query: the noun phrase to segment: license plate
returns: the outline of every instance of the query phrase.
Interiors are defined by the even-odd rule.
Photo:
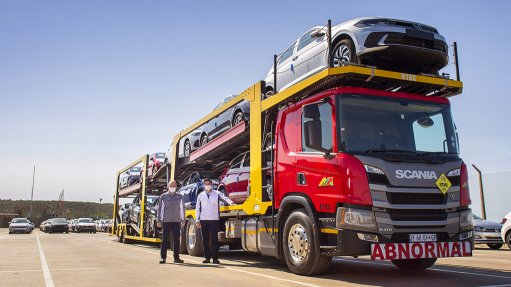
[[[410,234],[409,237],[409,242],[436,242],[437,240],[437,234]]]
[[[462,242],[432,242],[398,243],[371,244],[371,260],[385,260],[408,259],[433,258],[454,257],[461,257],[472,256],[471,242],[467,241]]]

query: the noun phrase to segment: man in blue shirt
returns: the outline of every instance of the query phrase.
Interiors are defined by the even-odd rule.
[[[162,227],[163,231],[161,246],[161,257],[160,264],[166,264],[167,251],[171,232],[173,236],[173,249],[174,263],[184,263],[179,257],[180,247],[180,238],[181,226],[184,226],[185,222],[185,210],[182,195],[176,192],[177,184],[175,180],[168,183],[168,191],[160,196],[157,215],[158,227]]]
[[[202,263],[209,263],[212,258],[214,264],[220,264],[218,257],[219,243],[218,245],[219,217],[220,213],[219,208],[219,201],[221,200],[230,205],[234,204],[234,202],[220,192],[212,189],[212,180],[208,178],[204,180],[205,191],[200,193],[197,198],[196,210],[197,226],[199,229],[200,227],[203,240],[204,255],[205,259]]]

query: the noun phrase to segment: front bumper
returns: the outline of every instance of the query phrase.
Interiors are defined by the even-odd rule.
[[[492,232],[478,231],[474,231],[474,244],[503,244],[504,242],[501,237],[501,233],[499,232]]]
[[[9,228],[9,232],[14,233],[27,233],[31,231],[31,228],[25,227],[27,228],[23,227],[12,227],[14,228]]]

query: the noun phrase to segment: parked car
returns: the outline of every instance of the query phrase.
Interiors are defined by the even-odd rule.
[[[103,230],[101,231],[106,232],[110,232],[112,231],[112,227],[113,221],[112,219],[107,219],[109,220],[105,220],[103,228]]]
[[[501,230],[501,237],[507,246],[511,249],[511,212],[509,212],[502,220],[501,224],[503,224],[503,226]]]
[[[81,232],[96,233],[95,225],[94,221],[90,218],[79,218],[76,227],[76,232],[81,233]]]
[[[434,27],[415,22],[394,19],[375,17],[367,17],[350,20],[331,27],[332,55],[329,60],[328,55],[327,27],[315,26],[302,35],[278,57],[277,66],[277,90],[281,91],[298,82],[330,66],[337,67],[343,66],[349,63],[358,63],[370,65],[385,69],[408,73],[436,73],[448,64],[448,47],[444,38]],[[265,79],[267,86],[266,94],[270,95],[274,93],[273,66]]]
[[[44,232],[45,225],[47,224],[47,220],[46,220],[42,222],[41,221],[39,228],[39,230]]]
[[[183,195],[183,199],[186,209],[191,209],[195,208],[197,198],[198,194],[204,190],[204,186],[203,179],[208,178],[212,179],[213,189],[217,189],[219,181],[217,180],[218,176],[216,173],[202,172],[193,172],[184,179],[181,183],[181,187],[178,192]]]
[[[152,171],[152,175],[153,175],[164,165],[164,161],[166,156],[166,154],[162,152],[158,152],[150,155],[149,160],[148,169]]]
[[[53,219],[49,219],[47,220],[46,221],[46,222],[43,227],[43,231],[42,229],[43,232],[48,233],[49,229],[50,224],[51,226],[52,220]]]
[[[9,223],[9,234],[16,233],[29,233],[32,231],[32,227],[29,222],[26,218],[15,218],[10,222]]]
[[[188,156],[193,152],[202,146],[201,143],[201,138],[205,139],[204,140],[203,144],[207,143],[207,136],[205,132],[201,129],[197,129],[183,137],[179,142],[179,157]],[[167,158],[172,155],[168,154]],[[170,153],[171,149],[169,149]]]
[[[72,232],[77,232],[78,220],[79,219],[73,219],[71,223],[71,228]]]
[[[202,146],[243,121],[248,120],[250,111],[249,103],[244,100],[239,103],[228,109],[206,123],[203,127],[203,133],[201,136],[200,146]],[[230,95],[222,100],[213,110],[214,111],[220,108],[235,97],[237,95]]]
[[[122,174],[121,175],[119,181],[119,185],[120,189],[123,189],[132,185],[139,182],[140,176],[142,169],[141,167],[133,167]]]
[[[503,245],[503,241],[501,237],[501,233],[502,225],[498,223],[487,220],[483,220],[483,219],[473,214],[474,220],[474,244],[487,244],[488,247],[492,249],[500,249]]]
[[[46,225],[45,232],[50,233],[60,232],[63,233],[68,233],[68,224],[66,219],[64,218],[54,218],[49,222],[50,223]]]
[[[218,190],[222,192],[227,196],[234,202],[238,204],[243,203],[247,199],[248,195],[248,187],[250,176],[250,153],[246,152],[241,154],[235,158],[230,162],[228,167],[220,177],[221,180],[219,185]]]
[[[29,224],[31,228],[31,231],[35,230],[34,229],[34,223],[29,220]]]

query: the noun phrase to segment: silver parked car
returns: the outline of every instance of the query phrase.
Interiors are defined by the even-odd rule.
[[[214,118],[207,122],[203,128],[205,134],[201,137],[201,145],[203,145],[209,141],[212,140],[231,128],[248,119],[250,112],[250,107],[247,101],[244,100],[231,107],[225,111]],[[213,110],[214,111],[220,108],[231,100],[238,95],[230,95],[222,100]],[[203,137],[206,135],[208,137]]]
[[[473,214],[474,220],[474,244],[487,244],[489,248],[494,249],[499,249],[503,246],[504,242],[501,237],[502,224],[483,219]]]
[[[314,27],[301,36],[278,57],[277,64],[277,90],[283,90],[292,85],[330,66],[336,67],[343,66],[350,62],[376,66],[383,69],[409,73],[436,73],[448,64],[448,47],[443,36],[439,34],[436,28],[416,22],[376,17],[367,17],[350,20],[332,27],[332,57],[328,58],[327,27],[321,26]],[[274,92],[273,66],[265,79],[267,86],[266,94],[271,96]]]
[[[181,139],[179,143],[179,148],[178,150],[180,151],[179,156],[181,157],[185,156],[189,156],[191,153],[197,149],[202,146],[201,143],[201,138],[205,134],[202,129],[196,129]],[[205,142],[207,142],[207,137],[205,137]],[[170,153],[170,148],[169,151]]]
[[[29,221],[25,218],[15,218],[10,222],[9,223],[9,234],[16,233],[30,233],[32,230],[32,226],[31,226]]]

